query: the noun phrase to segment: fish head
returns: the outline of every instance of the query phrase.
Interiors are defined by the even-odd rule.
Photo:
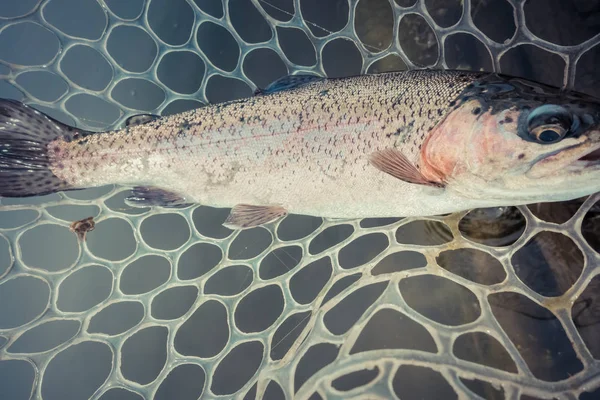
[[[424,174],[433,180],[447,182],[447,187],[471,198],[486,199],[497,202],[501,198],[507,203],[569,200],[600,191],[600,101],[592,97],[514,78],[494,74],[475,81],[464,90],[442,122],[431,131],[422,148],[420,161]]]

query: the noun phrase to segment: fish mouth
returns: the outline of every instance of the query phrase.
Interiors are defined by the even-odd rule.
[[[541,178],[562,171],[579,174],[583,172],[592,170],[596,171],[600,170],[600,145],[594,145],[592,146],[588,143],[580,143],[568,147],[556,150],[541,157],[538,161],[534,162],[532,166],[529,170],[526,175],[531,178]]]
[[[582,156],[576,161],[586,163],[586,165],[593,165],[600,164],[600,146],[596,147],[598,148],[593,149]]]

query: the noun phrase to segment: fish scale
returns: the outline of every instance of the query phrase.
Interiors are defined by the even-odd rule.
[[[137,201],[158,205],[193,203],[222,207],[245,205],[253,206],[245,209],[252,223],[267,222],[259,215],[274,217],[289,212],[335,218],[346,218],[431,215],[484,206],[513,204],[541,196],[546,200],[554,194],[535,190],[541,183],[522,176],[506,181],[514,168],[523,172],[523,165],[538,160],[548,147],[523,134],[523,118],[540,106],[539,118],[546,118],[543,88],[534,84],[526,85],[494,74],[422,70],[334,79],[302,77],[283,78],[253,97],[210,106],[164,118],[135,118],[143,123],[112,132],[89,134],[47,119],[58,131],[64,130],[68,135],[58,135],[47,143],[47,167],[53,175],[36,186],[38,192],[51,192],[53,186],[80,188],[116,184],[139,187]],[[598,114],[596,102],[589,111],[580,97],[549,109],[573,115],[590,129]],[[558,190],[560,199],[595,189],[582,187],[574,191]],[[26,133],[30,127],[26,116],[21,116],[19,121]],[[577,140],[575,152],[579,151],[585,137],[576,140],[574,136],[564,142]],[[554,90],[546,99],[561,100],[562,95]],[[516,166],[512,165],[516,151],[524,151]],[[37,113],[32,119],[43,125]],[[595,145],[596,136],[586,146]]]
[[[360,77],[355,79],[326,80],[306,85],[297,89],[199,109],[115,132],[90,136],[84,142],[61,143],[61,154],[54,157],[65,165],[65,169],[54,172],[74,186],[83,187],[108,183],[133,184],[142,175],[160,181],[163,168],[171,169],[178,175],[185,174],[185,169],[178,168],[184,159],[186,167],[202,168],[211,179],[205,179],[207,183],[228,183],[234,164],[240,163],[240,172],[255,173],[253,180],[246,174],[249,184],[259,183],[259,176],[283,168],[311,168],[310,162],[318,162],[330,175],[344,166],[351,164],[365,165],[367,160],[364,155],[384,146],[398,145],[411,161],[418,162],[418,152],[426,132],[443,117],[438,111],[447,109],[449,104],[473,78],[474,74],[458,73],[454,74],[415,71],[402,73]],[[158,156],[155,167],[141,172],[137,167],[141,157]],[[201,200],[194,189],[186,189],[191,198]],[[100,163],[96,169],[92,161],[104,156],[106,163]],[[359,138],[354,144],[349,143],[349,137]],[[430,112],[435,112],[436,120],[429,119]],[[167,149],[171,150],[173,156],[169,160]],[[323,178],[315,174],[313,180]],[[82,166],[71,166],[78,161]],[[184,124],[190,127],[182,131]],[[425,97],[425,88],[430,95]]]

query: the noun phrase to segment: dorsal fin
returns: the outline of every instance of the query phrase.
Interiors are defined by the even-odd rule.
[[[160,118],[161,117],[156,115],[150,114],[137,114],[139,115],[134,115],[126,119],[125,124],[126,127],[128,127],[140,125],[153,121]]]
[[[255,95],[266,94],[270,94],[285,90],[293,89],[315,82],[320,81],[326,79],[321,77],[313,75],[290,75],[278,79],[270,84],[264,89],[258,89],[255,91]]]

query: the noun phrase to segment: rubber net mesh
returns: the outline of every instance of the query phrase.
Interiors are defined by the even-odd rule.
[[[138,209],[124,205],[129,188],[105,187],[28,199],[2,199],[0,207],[0,397],[57,399],[224,398],[334,398],[598,398],[600,382],[598,196],[562,203],[479,210],[431,218],[375,219],[336,221],[293,215],[273,225],[235,232],[221,226],[229,211],[200,206],[179,209]],[[598,2],[434,0],[415,1],[219,0],[30,0],[0,3],[0,95],[22,100],[67,123],[100,131],[121,126],[127,117],[143,112],[167,114],[214,102],[247,96],[283,74],[303,72],[337,76],[421,67],[495,70],[597,93],[596,68],[599,56]],[[82,243],[69,230],[70,222],[93,216],[97,226]]]

